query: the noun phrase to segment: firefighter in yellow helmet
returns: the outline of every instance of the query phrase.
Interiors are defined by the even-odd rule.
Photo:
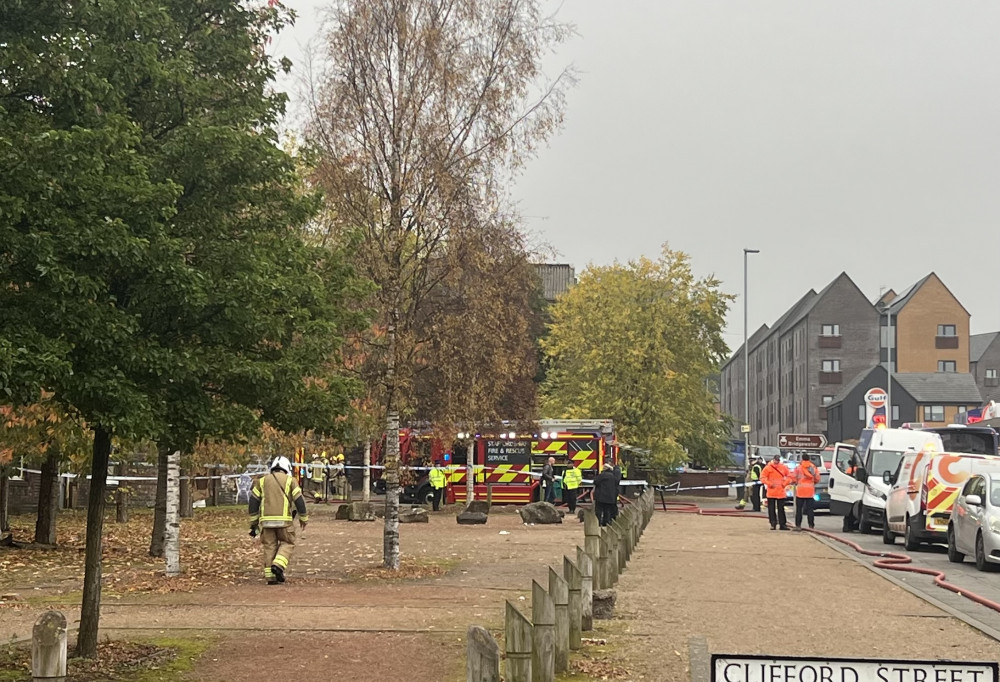
[[[322,500],[324,491],[326,486],[326,471],[327,465],[325,461],[325,452],[322,460],[318,454],[314,454],[309,468],[312,483],[311,490],[314,501],[318,502]]]
[[[432,503],[433,511],[439,511],[441,501],[447,482],[447,476],[444,470],[440,468],[439,463],[435,461],[432,466],[429,472],[429,481],[431,485],[433,494]]]
[[[345,456],[340,452],[334,459],[334,461],[330,468],[330,483],[334,490],[334,494],[342,499],[347,500],[347,496],[345,492],[346,473],[345,468]]]
[[[267,584],[272,585],[285,582],[285,574],[294,549],[296,532],[294,521],[297,515],[302,530],[306,528],[308,517],[305,502],[296,480],[291,474],[292,467],[287,457],[281,456],[275,458],[270,468],[270,472],[257,480],[252,488],[249,503],[249,511],[251,518],[250,537],[261,536],[263,556],[264,574]]]

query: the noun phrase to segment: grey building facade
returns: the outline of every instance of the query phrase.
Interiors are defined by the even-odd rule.
[[[571,287],[577,283],[573,266],[568,264],[535,264],[536,272],[541,281],[543,298],[550,303],[555,302],[557,298]]]
[[[970,372],[973,376],[982,396],[983,402],[1000,401],[1000,332],[991,332],[991,333],[972,335],[970,339]]]
[[[877,363],[879,348],[878,312],[846,273],[842,273],[818,293],[811,290],[794,303],[773,325],[761,327],[749,341],[749,368],[751,440],[755,444],[774,445],[780,432],[823,433],[827,430],[826,408],[848,383]],[[743,422],[743,365],[742,348],[722,367],[722,410],[733,416],[736,424]]]

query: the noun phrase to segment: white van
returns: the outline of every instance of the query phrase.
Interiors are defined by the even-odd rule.
[[[924,449],[943,450],[941,437],[937,434],[907,429],[864,429],[857,447],[839,443],[834,446],[834,465],[831,469],[830,484],[831,512],[845,516],[844,531],[857,529],[865,533],[871,532],[873,526],[881,526],[889,487],[882,478],[885,472],[894,472],[906,452],[918,452]]]
[[[961,488],[972,473],[1000,472],[1000,456],[944,452],[934,449],[923,449],[918,452],[906,452],[895,472],[883,473],[883,481],[889,488],[883,523],[883,542],[894,545],[896,535],[903,535],[906,550],[916,550],[923,542],[945,542],[952,508]]]

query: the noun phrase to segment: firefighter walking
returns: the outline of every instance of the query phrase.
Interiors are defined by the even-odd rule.
[[[313,499],[318,502],[322,500],[326,487],[326,472],[328,463],[324,452],[322,460],[318,454],[314,454],[311,462],[309,471],[312,484],[311,486]]]
[[[442,496],[447,483],[447,477],[444,471],[440,468],[438,463],[434,462],[429,473],[429,479],[432,489],[432,503],[433,511],[439,511]]]
[[[260,533],[263,556],[264,576],[269,586],[285,582],[285,574],[293,553],[296,533],[294,521],[297,516],[302,530],[306,527],[308,519],[305,502],[300,488],[291,473],[291,465],[287,457],[279,456],[272,463],[269,473],[256,481],[251,491],[249,506],[251,521],[250,536],[255,537]]]

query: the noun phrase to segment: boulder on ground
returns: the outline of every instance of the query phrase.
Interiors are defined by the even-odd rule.
[[[562,514],[550,503],[542,501],[540,502],[533,502],[518,509],[518,512],[521,517],[523,522],[527,524],[555,524],[562,523]]]
[[[427,510],[417,507],[415,507],[407,511],[399,513],[399,523],[429,523],[429,516]]]
[[[336,520],[348,520],[350,512],[350,506],[346,504],[342,504],[338,506],[335,517]]]
[[[616,591],[612,589],[596,590],[593,593],[593,604],[592,611],[594,619],[602,619],[606,620],[614,618],[614,611],[616,600]]]
[[[479,525],[486,524],[488,520],[488,514],[484,513],[465,510],[456,515],[457,523],[461,525]]]
[[[349,520],[354,521],[375,521],[375,513],[371,502],[355,501],[350,504],[349,509]]]

